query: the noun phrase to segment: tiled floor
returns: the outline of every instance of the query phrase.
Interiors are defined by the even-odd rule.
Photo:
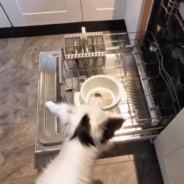
[[[31,184],[40,170],[34,169],[35,158],[34,151],[36,113],[37,97],[37,82],[38,72],[39,52],[46,51],[59,50],[62,44],[63,35],[58,35],[54,36],[49,36],[25,38],[9,39],[0,40],[0,184]],[[106,153],[103,157],[107,158],[111,156],[119,156],[112,158],[98,161],[97,166],[95,170],[94,177],[101,180],[105,184],[120,184],[124,183],[129,184],[163,184],[159,167],[154,148],[148,141],[141,141],[143,142],[138,142],[116,145],[111,153]]]

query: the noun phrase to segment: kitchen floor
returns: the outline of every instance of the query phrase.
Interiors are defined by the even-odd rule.
[[[55,35],[51,36],[33,37],[27,38],[5,39],[0,40],[0,184],[29,184],[33,183],[34,179],[40,171],[40,169],[34,169],[34,165],[38,168],[44,164],[42,163],[49,160],[56,154],[43,155],[35,156],[34,152],[35,138],[36,110],[37,104],[38,76],[39,54],[41,52],[59,50],[62,45],[63,35]],[[163,184],[163,182],[159,166],[154,147],[149,141],[140,141],[136,142],[120,144],[116,144],[111,153],[107,153],[103,155],[104,160],[98,160],[97,165],[95,169],[94,178],[101,180],[105,184]]]

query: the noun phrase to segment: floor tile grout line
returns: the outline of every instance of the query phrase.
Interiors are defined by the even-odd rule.
[[[14,126],[21,125],[32,124],[32,123],[36,124],[36,121],[33,122],[32,120],[31,122],[19,123],[7,123],[9,124],[4,123],[1,125],[0,123],[0,127],[3,126]]]
[[[47,48],[48,47],[49,49],[49,45],[39,45],[37,46],[26,46],[16,47],[16,48],[12,46],[13,47],[1,48],[0,47],[0,51],[8,50],[12,50],[25,49],[38,49]],[[53,45],[53,49],[52,48],[49,50],[54,50],[54,52],[56,48],[57,49],[56,47],[58,47],[58,50],[60,50],[61,45]]]
[[[22,81],[18,81],[20,82],[33,81],[38,81],[38,79],[30,79],[28,80]],[[4,82],[5,83],[1,82],[0,82],[0,84],[7,84]],[[39,71],[38,70],[38,72],[39,72]],[[1,87],[0,86],[0,88],[1,88]]]
[[[26,178],[35,176],[35,179],[37,175],[29,175],[27,176],[20,177],[18,178],[6,179],[2,181],[0,181],[1,182],[9,181],[23,179],[21,178]]]
[[[122,160],[122,161],[115,161],[110,163],[102,163],[102,164],[100,163],[99,164],[97,163],[97,166],[100,166],[100,165],[110,165],[110,164],[117,164],[117,163],[128,162],[128,161],[132,161],[133,160],[127,159],[127,160]],[[117,157],[113,157],[113,158],[117,158],[117,157],[125,157],[125,156],[128,156],[129,157],[129,155],[117,156]],[[106,158],[106,159],[112,159],[112,157]],[[103,159],[99,159],[99,160],[103,160]],[[97,162],[98,162],[98,161]]]

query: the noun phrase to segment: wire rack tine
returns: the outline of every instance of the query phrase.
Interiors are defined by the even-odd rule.
[[[168,17],[168,19],[167,23],[166,23],[167,25],[171,15],[172,16],[174,16],[176,18],[184,32],[184,21],[181,16],[179,12],[180,3],[175,2],[177,1],[171,1],[173,0],[166,1],[162,0],[161,3],[162,6],[165,11],[166,15],[170,16]]]

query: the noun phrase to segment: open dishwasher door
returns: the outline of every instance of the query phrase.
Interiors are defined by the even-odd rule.
[[[156,139],[154,143],[156,149],[157,155],[165,184],[183,184],[184,182],[184,173],[183,175],[184,167],[184,158],[183,160],[184,152],[184,128],[183,124],[184,114],[184,110],[183,108],[180,112],[171,122],[162,132]]]

